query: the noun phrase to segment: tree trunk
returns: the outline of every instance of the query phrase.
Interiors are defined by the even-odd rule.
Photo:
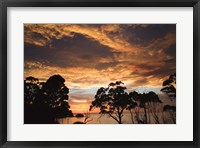
[[[130,109],[131,120],[134,125],[134,116],[131,110]]]
[[[145,118],[144,121],[145,119],[144,123],[147,124],[147,113],[145,105],[144,108],[144,114],[145,112],[144,117]]]
[[[122,124],[122,118],[121,114],[118,114],[119,122],[117,123]]]

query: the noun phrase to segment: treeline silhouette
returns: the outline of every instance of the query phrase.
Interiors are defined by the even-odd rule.
[[[115,83],[111,82],[106,88],[103,87],[99,88],[95,96],[95,100],[92,103],[90,107],[90,111],[96,109],[94,108],[99,108],[100,110],[99,114],[103,115],[107,114],[108,115],[115,120],[118,124],[122,124],[122,119],[124,111],[129,111],[131,116],[132,123],[135,123],[135,121],[139,124],[149,124],[153,123],[160,124],[162,119],[163,124],[164,123],[176,123],[176,107],[174,106],[166,105],[162,106],[162,102],[158,96],[155,92],[151,91],[147,93],[139,93],[135,91],[133,91],[129,93],[127,92],[127,88],[123,86],[125,84],[124,83],[120,81],[116,81]],[[161,91],[167,94],[171,99],[175,99],[176,95],[176,90],[173,84],[173,83],[176,84],[176,74],[172,74],[174,75],[170,75],[168,79],[163,82],[163,87]],[[151,116],[154,120],[154,122],[151,121]]]
[[[154,123],[158,124],[163,123],[176,123],[176,106],[172,106],[168,104],[164,104],[156,93],[152,91],[145,93],[139,93],[135,91],[128,92],[126,87],[124,87],[124,82],[118,81],[109,83],[108,87],[102,87],[97,90],[94,101],[93,100],[91,104],[89,110],[90,111],[94,110],[95,108],[99,108],[99,114],[104,115],[108,115],[119,124],[123,123],[124,112],[129,112],[132,123],[143,124],[149,124]],[[58,123],[57,118],[73,117],[74,116],[72,112],[68,103],[68,97],[69,89],[64,85],[65,80],[62,76],[58,75],[53,75],[45,82],[40,82],[39,79],[35,78],[31,76],[26,78],[24,81],[24,124],[49,124]],[[169,96],[172,102],[176,97],[176,74],[171,74],[168,79],[163,82],[161,91]],[[74,124],[85,124],[91,121],[90,114],[87,113],[83,122],[78,121]],[[77,114],[76,117],[83,117],[83,114]]]
[[[64,85],[65,80],[59,75],[53,75],[45,82],[40,82],[39,79],[32,77],[27,77],[24,81],[24,123],[27,124],[49,124],[58,123],[55,119],[59,118],[70,117],[74,116],[71,110],[69,110],[70,107],[68,103],[68,97],[69,89]]]

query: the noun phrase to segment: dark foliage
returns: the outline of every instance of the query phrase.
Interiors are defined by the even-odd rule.
[[[171,74],[173,75],[170,75],[168,79],[163,82],[163,89],[162,87],[161,91],[167,94],[171,100],[171,101],[175,99],[176,99],[176,89],[174,85],[176,85],[176,74]],[[163,108],[163,112],[167,112],[173,123],[176,123],[176,106],[166,105]]]
[[[150,104],[161,103],[163,102],[159,99],[158,95],[153,92],[146,93],[140,94],[135,91],[131,92],[130,93],[126,92],[126,88],[121,85],[125,83],[120,81],[116,81],[114,84],[113,82],[108,85],[108,89],[103,87],[99,88],[95,96],[95,99],[90,107],[90,111],[91,110],[95,108],[99,108],[100,112],[99,113],[103,115],[107,114],[120,124],[122,124],[122,122],[123,112],[126,110],[130,111],[130,112],[133,117],[132,111],[134,109],[138,107],[144,109],[144,118],[142,119],[139,118],[139,110],[136,115],[136,116],[138,123],[147,123],[147,108],[149,109]],[[155,118],[156,122],[159,123],[157,115],[155,112],[155,109],[152,108],[151,112]],[[132,123],[134,120],[132,117]]]
[[[138,123],[148,124],[148,118],[147,113],[151,113],[157,124],[159,121],[156,109],[154,108],[156,107],[158,103],[162,103],[162,102],[156,93],[151,91],[150,92],[141,94],[134,91],[129,93],[131,99],[131,103],[128,109],[131,111],[133,109],[138,108],[136,107],[143,108],[144,112],[144,114],[143,118],[140,118],[139,115],[139,111],[136,111],[135,109],[135,116]],[[149,120],[150,122],[150,119]]]
[[[176,97],[176,89],[174,85],[173,86],[173,82],[176,86],[176,74],[171,74],[173,75],[170,75],[168,79],[163,82],[163,89],[162,87],[161,91],[167,94],[171,99],[175,99]]]
[[[68,88],[64,85],[65,80],[59,75],[54,75],[47,80],[47,82],[43,82],[41,83],[40,84],[39,79],[32,77],[27,77],[25,81],[24,82],[24,123],[37,123],[41,124],[43,123],[45,124],[56,123],[56,118],[69,117],[73,116],[73,114],[71,110],[69,110],[70,107],[67,101],[68,101],[68,92],[69,92]]]
[[[165,105],[163,108],[163,111],[167,111],[171,110],[175,112],[176,112],[176,106]]]
[[[121,81],[117,81],[114,83],[110,83],[108,86],[108,88],[102,88],[104,87],[99,88],[95,96],[95,100],[93,101],[91,107],[90,105],[90,110],[94,109],[95,108],[99,108],[100,110],[99,114],[107,114],[114,119],[117,123],[122,124],[123,111],[126,109],[127,109],[130,99],[129,94],[125,91],[126,89],[127,88],[120,85],[123,84]]]

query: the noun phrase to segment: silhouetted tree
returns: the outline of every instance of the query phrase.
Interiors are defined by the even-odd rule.
[[[44,83],[42,89],[43,93],[46,97],[45,102],[46,103],[52,108],[54,109],[56,115],[59,116],[72,116],[72,112],[69,109],[70,107],[68,103],[68,97],[69,89],[65,86],[64,82],[65,82],[64,78],[63,78],[59,75],[53,75]]]
[[[37,124],[41,124],[54,123],[54,117],[53,113],[51,109],[48,105],[44,103],[44,96],[41,90],[39,79],[38,79],[31,76],[29,77],[27,77],[24,81],[24,123],[29,124],[33,124],[33,123]]]
[[[59,75],[54,75],[50,77],[44,84],[42,88],[43,92],[46,96],[47,99],[45,100],[47,104],[48,103],[52,108],[54,108],[61,105],[62,102],[63,104],[63,102],[68,100],[68,96],[69,90],[65,85],[64,82],[66,81]],[[68,105],[66,104],[65,104],[66,106]]]
[[[159,104],[163,102],[161,101],[156,93],[151,91],[152,92],[148,92],[150,93],[145,94],[146,99],[147,97],[147,102],[146,102],[148,110],[148,113],[152,113],[151,114],[155,121],[155,123],[159,124],[160,123],[159,118],[160,108]],[[150,116],[149,114],[149,123],[151,123]]]
[[[37,84],[39,83],[39,79],[35,78],[31,76],[30,76],[26,78],[26,82],[28,83]]]
[[[39,82],[39,79],[32,77],[27,77],[24,81],[24,99],[25,105],[24,103],[25,113],[24,111],[25,117],[25,123],[55,123],[55,119],[58,118],[64,117],[73,116],[73,114],[71,110],[69,110],[70,107],[68,103],[68,95],[69,89],[64,85],[65,80],[59,75],[53,75],[45,82]]]
[[[136,119],[137,122],[140,123],[142,122],[139,115],[140,111],[140,105],[139,107],[140,101],[141,94],[140,94],[135,91],[132,92],[130,92],[129,95],[129,103],[127,109],[128,110],[129,110],[131,116],[131,120],[133,124],[134,123],[134,119]]]
[[[33,103],[35,100],[39,91],[39,84],[38,86],[39,80],[33,77],[27,77],[24,81],[24,103],[27,104],[33,104]]]
[[[128,107],[129,99],[129,94],[125,91],[126,89],[127,88],[120,85],[123,84],[121,81],[117,81],[114,83],[110,83],[107,88],[102,87],[98,89],[98,90],[95,96],[95,100],[93,101],[91,107],[90,105],[90,110],[94,109],[95,108],[99,108],[100,110],[100,112],[99,113],[104,115],[105,114],[109,115],[110,117],[114,119],[117,123],[122,124],[122,119],[124,110]]]
[[[150,114],[152,114],[153,118],[154,118],[156,123],[160,123],[159,121],[158,112],[159,114],[158,108],[159,104],[163,102],[161,101],[156,93],[151,91],[150,92],[141,94],[134,91],[129,93],[131,101],[131,104],[129,104],[130,106],[128,108],[131,114],[132,121],[133,119],[133,115],[132,110],[133,110],[135,114],[135,118],[138,123],[142,123],[144,124],[151,123]],[[142,118],[140,115],[142,113],[145,115]],[[141,108],[143,108],[143,112],[141,112],[140,111]]]
[[[167,94],[170,98],[171,99],[175,99],[176,97],[176,86],[175,88],[176,84],[176,74],[175,73],[171,75],[170,75],[168,79],[163,82],[163,89],[162,87],[161,91]]]
[[[163,88],[160,90],[164,93],[167,94],[171,101],[175,100],[176,98],[176,73],[175,73],[171,75],[170,75],[168,79],[163,82]],[[171,119],[173,123],[176,123],[176,106],[166,105],[163,108],[163,113],[164,111],[163,115],[166,113],[168,113],[168,114]],[[165,120],[166,116],[167,115],[163,116],[163,120],[163,121],[167,120],[166,119]]]

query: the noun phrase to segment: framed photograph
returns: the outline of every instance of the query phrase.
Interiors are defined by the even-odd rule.
[[[171,147],[199,147],[199,87],[199,63],[200,7],[199,0],[177,0],[171,1],[147,0],[110,0],[106,1],[78,0],[40,0],[31,0],[27,1],[19,0],[1,1],[1,48],[0,58],[1,70],[0,75],[1,79],[0,100],[1,108],[0,113],[1,147],[72,147]]]

